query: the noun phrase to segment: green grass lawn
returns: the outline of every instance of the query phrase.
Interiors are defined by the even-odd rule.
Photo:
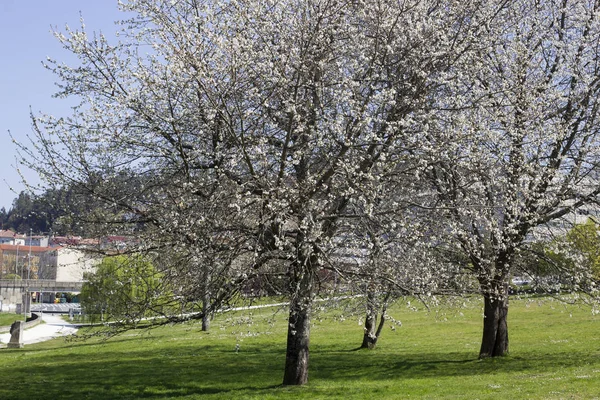
[[[265,309],[253,310],[252,317],[242,313],[221,315],[214,320],[211,333],[202,333],[198,324],[188,324],[145,331],[131,331],[108,340],[66,341],[62,339],[26,346],[22,349],[0,349],[0,399],[281,399],[294,398],[317,399],[404,399],[408,398],[485,399],[583,399],[600,398],[600,319],[586,306],[565,306],[558,302],[547,299],[543,302],[522,300],[511,302],[509,321],[511,355],[500,359],[477,360],[481,330],[481,309],[478,303],[464,309],[445,308],[438,312],[415,311],[405,305],[398,305],[391,310],[392,317],[402,322],[393,329],[387,325],[376,350],[356,350],[362,339],[362,330],[357,317],[342,317],[340,311],[319,315],[312,329],[309,384],[303,387],[281,387],[285,352],[285,313]]]
[[[0,326],[6,326],[11,325],[14,321],[19,320],[24,320],[24,316],[21,314],[18,315],[13,313],[0,313]]]

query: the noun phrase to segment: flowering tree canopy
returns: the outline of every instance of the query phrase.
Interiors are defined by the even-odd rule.
[[[120,6],[138,16],[124,23],[120,42],[112,45],[100,34],[90,36],[83,28],[56,34],[66,49],[79,57],[80,64],[72,67],[50,59],[47,66],[59,77],[59,96],[74,96],[82,101],[69,117],[37,116],[26,160],[51,185],[77,185],[106,206],[94,213],[98,227],[107,232],[117,229],[140,237],[133,250],[160,253],[169,248],[175,255],[161,273],[189,296],[202,297],[205,317],[243,283],[256,276],[278,273],[285,277],[285,291],[290,300],[284,385],[307,382],[310,318],[321,268],[335,268],[336,254],[347,247],[377,249],[371,256],[389,265],[397,245],[371,246],[381,238],[399,238],[388,243],[412,243],[401,238],[413,222],[397,212],[408,207],[432,207],[448,224],[443,234],[457,240],[476,274],[488,304],[504,293],[512,257],[530,230],[594,198],[598,190],[588,185],[594,172],[597,26],[595,6],[586,1],[528,5],[527,1],[333,0],[132,0]],[[348,227],[373,226],[372,234],[348,235]],[[484,332],[506,325],[496,319],[495,325],[485,324]],[[424,230],[419,236],[434,244],[431,232]],[[435,276],[421,269],[412,278]],[[482,347],[482,354],[502,354]]]
[[[597,1],[565,1],[556,2],[512,1],[499,8],[494,20],[477,40],[478,49],[465,55],[462,65],[450,73],[457,75],[433,100],[440,110],[430,124],[425,149],[431,164],[426,174],[436,195],[438,210],[448,222],[448,232],[458,243],[479,283],[485,298],[484,333],[480,357],[504,355],[508,350],[508,332],[506,322],[508,307],[508,286],[514,260],[535,228],[566,215],[587,204],[595,203],[600,190],[598,185],[599,135],[599,67],[600,23]]]
[[[102,35],[88,36],[84,29],[56,33],[66,49],[79,57],[81,65],[69,66],[50,60],[48,66],[60,79],[60,96],[77,96],[82,100],[71,117],[37,117],[30,164],[51,184],[77,183],[111,207],[112,213],[99,215],[98,222],[110,229],[115,221],[145,226],[136,234],[150,238],[139,243],[173,243],[184,237],[186,250],[196,254],[189,264],[208,268],[205,254],[210,254],[210,269],[199,275],[205,281],[219,270],[219,276],[245,277],[275,263],[284,266],[291,300],[284,384],[303,384],[307,379],[310,309],[316,290],[317,271],[324,266],[325,255],[341,243],[333,240],[350,204],[359,204],[368,215],[375,205],[368,191],[356,188],[373,186],[383,172],[401,167],[404,152],[418,144],[419,116],[426,105],[430,76],[445,70],[468,48],[470,35],[476,25],[477,2],[397,1],[223,1],[196,0],[174,1],[133,0],[121,6],[139,15],[125,24],[120,44],[109,44]],[[135,177],[130,185],[113,185],[117,176]]]

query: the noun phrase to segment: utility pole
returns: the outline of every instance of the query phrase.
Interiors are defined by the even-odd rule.
[[[18,275],[18,268],[19,250],[19,246],[17,241],[16,247],[17,245],[16,250],[15,267],[15,275]]]
[[[27,277],[28,281],[30,279],[31,263],[31,256],[32,238],[32,228],[30,228],[29,246],[28,265]]]

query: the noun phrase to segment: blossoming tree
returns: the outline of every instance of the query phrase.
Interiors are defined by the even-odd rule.
[[[368,190],[357,190],[377,183],[384,172],[425,163],[414,162],[415,153],[425,154],[427,123],[439,105],[431,100],[462,75],[454,72],[466,64],[459,61],[478,48],[476,41],[504,5],[485,6],[482,1],[396,0],[361,1],[329,0],[130,0],[121,7],[138,15],[124,24],[120,43],[111,44],[100,34],[89,37],[84,28],[56,34],[66,49],[79,57],[80,65],[70,66],[50,60],[48,67],[58,75],[61,96],[75,96],[82,101],[69,117],[36,116],[34,135],[26,159],[51,185],[76,184],[110,207],[111,213],[97,215],[97,226],[109,232],[118,224],[141,238],[136,249],[150,252],[170,247],[185,253],[186,266],[176,265],[161,273],[178,281],[182,290],[203,287],[198,294],[205,298],[204,317],[249,278],[271,272],[274,266],[284,271],[290,304],[284,384],[307,383],[311,308],[318,291],[318,273],[331,253],[342,244],[338,236],[340,224],[363,217],[348,211],[353,204],[370,216],[378,203]],[[136,176],[133,185],[111,186],[112,176]]]
[[[478,49],[465,55],[455,70],[456,78],[448,81],[433,100],[441,111],[431,123],[422,155],[432,162],[426,175],[436,196],[436,212],[448,222],[447,233],[455,239],[468,261],[467,266],[478,280],[485,301],[483,334],[480,357],[502,356],[508,352],[508,288],[515,259],[536,229],[583,206],[596,203],[600,190],[597,182],[600,155],[599,112],[600,67],[598,63],[600,44],[600,18],[597,1],[565,0],[552,2],[511,1],[502,7],[477,41]]]

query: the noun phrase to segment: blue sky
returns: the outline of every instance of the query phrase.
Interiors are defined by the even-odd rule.
[[[73,28],[81,26],[79,20],[82,14],[88,31],[102,31],[108,38],[113,37],[118,28],[113,22],[127,16],[118,10],[117,0],[0,0],[0,80],[0,207],[10,208],[13,200],[25,187],[15,168],[16,147],[9,138],[8,130],[18,141],[26,141],[26,135],[31,134],[30,108],[35,113],[42,111],[55,115],[67,115],[72,102],[52,98],[52,94],[56,92],[54,75],[43,68],[42,63],[48,56],[67,63],[76,62],[61,46],[51,33],[52,27],[62,31],[66,23]],[[35,183],[39,182],[35,174],[29,171],[23,171],[27,180]]]

